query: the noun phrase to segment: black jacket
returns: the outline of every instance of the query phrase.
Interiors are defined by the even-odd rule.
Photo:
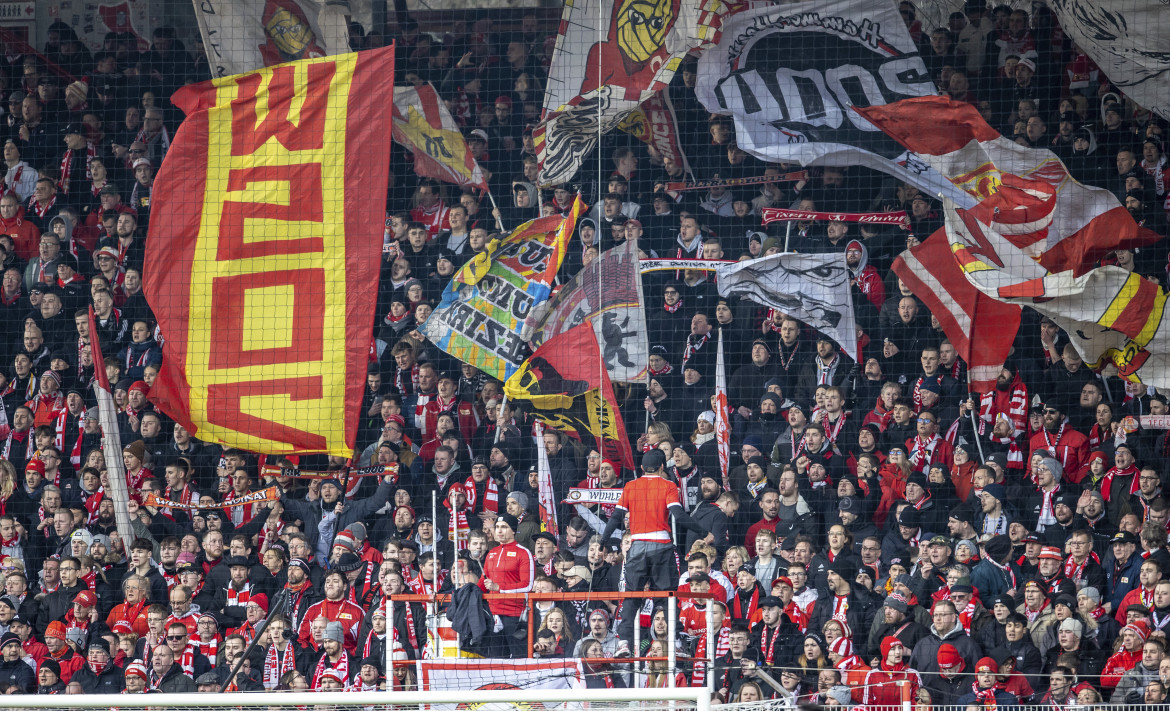
[[[0,684],[15,685],[25,694],[33,693],[36,687],[36,679],[31,667],[21,659],[11,662],[0,662]]]
[[[481,591],[476,585],[464,585],[454,591],[447,608],[446,614],[454,629],[459,635],[463,648],[476,653],[486,653],[489,648],[493,624],[493,618]]]
[[[86,694],[111,694],[120,693],[125,688],[123,671],[111,662],[101,674],[95,674],[87,664],[73,674],[70,681],[77,681]]]

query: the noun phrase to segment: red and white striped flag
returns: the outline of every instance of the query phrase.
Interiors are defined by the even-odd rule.
[[[427,84],[422,86],[395,87],[393,110],[393,140],[411,151],[413,157],[416,175],[461,185],[472,185],[484,191],[488,190],[487,182],[456,123],[432,86]]]
[[[1135,247],[1156,242],[1158,235],[1137,225],[1113,193],[1105,189],[1082,185],[1071,177],[1061,160],[1048,149],[1022,147],[989,126],[973,105],[935,96],[906,99],[892,104],[855,109],[968,194],[982,202],[971,210],[975,216],[1052,273],[1073,270],[1078,276],[1093,268],[1099,259],[1114,249]],[[1013,200],[1012,210],[985,204],[1013,175],[1026,180],[1029,186]]]
[[[1016,305],[1003,303],[982,293],[969,282],[953,256],[944,229],[939,229],[922,243],[902,253],[893,263],[892,269],[939,321],[947,337],[968,367],[970,392],[984,393],[994,388],[996,379],[1005,360],[1009,354],[1020,323],[1021,309]]]
[[[540,422],[534,423],[533,437],[538,456],[538,493],[539,511],[543,530],[549,533],[559,540],[559,527],[556,509],[556,498],[554,492],[550,467],[543,439],[544,425]]]
[[[719,463],[724,489],[730,491],[729,474],[730,444],[730,425],[728,421],[728,401],[722,328],[719,329],[717,355],[715,431]]]

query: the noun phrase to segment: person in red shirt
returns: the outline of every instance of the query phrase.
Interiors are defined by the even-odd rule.
[[[535,561],[530,551],[516,542],[516,532],[520,523],[515,516],[505,513],[497,518],[494,529],[495,539],[500,545],[490,551],[485,559],[484,576],[480,582],[480,588],[489,593],[525,593],[531,591],[534,579]],[[527,656],[526,628],[522,628],[520,619],[525,607],[523,600],[499,600],[493,599],[488,602],[489,608],[498,620],[497,629],[502,635],[513,658],[522,658]]]
[[[629,531],[632,540],[625,566],[626,590],[641,590],[648,581],[652,590],[673,590],[679,577],[669,519],[672,515],[676,522],[711,543],[715,538],[686,513],[678,499],[678,487],[665,478],[666,455],[659,449],[653,449],[643,455],[641,465],[643,476],[625,485],[613,515],[609,518],[601,540],[608,540],[612,533],[629,518]],[[633,637],[633,626],[641,601],[630,597],[623,602],[619,634],[620,640],[616,656],[629,656]]]
[[[1072,427],[1065,417],[1060,405],[1053,403],[1046,403],[1043,415],[1043,428],[1030,438],[1029,458],[1038,450],[1043,449],[1048,450],[1063,466],[1066,479],[1078,485],[1088,469],[1090,450],[1087,437]]]

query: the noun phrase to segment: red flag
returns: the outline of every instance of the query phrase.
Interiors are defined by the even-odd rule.
[[[359,418],[352,404],[361,401],[373,327],[368,308],[376,300],[389,165],[391,119],[382,102],[393,73],[393,46],[379,49],[294,62],[182,88],[172,100],[187,113],[155,181],[153,210],[167,219],[151,222],[146,261],[167,267],[148,271],[143,288],[167,339],[163,365],[149,396],[153,403],[203,441],[269,454],[319,452],[350,457]]]
[[[715,393],[716,400],[715,423],[715,430],[717,446],[717,452],[723,485],[725,490],[730,490],[729,476],[730,456],[730,424],[728,420],[729,409],[724,355],[723,332],[720,327],[717,348],[717,361]]]
[[[945,230],[940,228],[922,243],[902,253],[893,263],[892,269],[939,321],[946,335],[960,356],[969,365],[969,391],[983,393],[992,389],[1003,363],[1009,354],[1020,323],[1021,310],[1019,306],[998,301],[982,293],[969,282],[958,265],[950,249]]]
[[[607,458],[622,462],[623,467],[634,470],[634,459],[619,408],[592,325],[587,320],[542,344],[505,383],[505,394],[511,400],[528,400],[535,409],[533,414],[548,426],[580,439],[588,433],[597,439],[599,451]]]
[[[1113,250],[1151,244],[1160,238],[1153,232],[1139,227],[1111,191],[1077,183],[1057,155],[1047,149],[1022,147],[991,128],[972,105],[936,96],[907,99],[886,105],[854,109],[955,184],[982,202],[972,210],[985,222],[1053,273],[1072,269],[1079,275],[1094,267],[1101,257]],[[1013,175],[1045,188],[1044,192],[1022,191],[998,204],[991,202]]]

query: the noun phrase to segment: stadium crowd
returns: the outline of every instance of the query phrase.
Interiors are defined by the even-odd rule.
[[[117,33],[92,55],[66,23],[54,23],[41,53],[8,52],[0,62],[4,172],[0,212],[2,396],[8,431],[0,453],[0,692],[25,694],[414,687],[413,669],[384,661],[421,658],[430,633],[424,603],[383,604],[388,595],[453,593],[447,614],[466,654],[582,658],[589,687],[712,683],[721,702],[770,699],[868,707],[900,704],[898,681],[909,681],[918,705],[1165,703],[1169,681],[1170,572],[1167,435],[1125,417],[1169,414],[1165,395],[1084,364],[1057,325],[1029,311],[993,391],[968,394],[965,365],[920,301],[888,269],[895,256],[941,227],[940,207],[916,189],[860,168],[820,168],[806,181],[700,192],[667,190],[671,181],[783,174],[792,166],[762,164],[737,147],[730,119],[708,115],[694,97],[696,64],[688,59],[669,89],[690,171],[621,132],[607,135],[574,184],[538,191],[532,140],[556,32],[531,13],[510,28],[495,27],[485,15],[424,30],[409,17],[376,34],[351,29],[355,49],[397,40],[398,82],[433,82],[504,205],[494,211],[478,193],[414,177],[407,153],[395,148],[375,337],[352,466],[392,465],[384,476],[348,476],[344,460],[319,456],[277,461],[200,442],[147,399],[166,349],[142,292],[145,250],[153,178],[181,118],[166,98],[182,84],[208,78],[202,45],[188,52],[169,27],[155,30],[148,52]],[[634,239],[645,256],[738,259],[784,250],[840,253],[850,269],[863,357],[857,364],[834,341],[777,312],[722,297],[706,271],[646,274],[650,385],[616,387],[640,472],[603,458],[591,440],[551,430],[534,440],[531,413],[501,397],[501,384],[433,347],[419,331],[452,274],[496,235],[538,215],[567,212],[578,189],[594,207],[579,223],[560,274],[562,283],[612,246]],[[1163,151],[1166,123],[1125,99],[1039,3],[1033,13],[969,1],[943,28],[923,28],[908,1],[900,9],[939,88],[1024,145],[1054,149],[1078,180],[1113,190],[1136,220],[1164,235],[1170,174]],[[117,530],[92,385],[95,367],[103,367],[114,385],[135,540],[127,548]],[[814,222],[760,227],[760,209],[772,206],[839,212],[906,209],[911,229]],[[538,510],[537,445],[547,453],[557,502],[572,488],[625,490],[619,503],[556,505],[560,530],[543,531]],[[732,462],[721,474],[714,431],[715,342],[721,332],[726,346]],[[611,593],[644,587],[714,594],[680,606],[677,640],[669,639],[664,602],[617,606]],[[1166,283],[1165,242],[1138,251],[1114,251],[1106,261]],[[488,592],[579,592],[579,598],[550,604],[483,598]],[[628,656],[662,657],[672,643],[684,660],[675,668],[653,660],[631,675]],[[106,358],[94,364],[85,314],[92,304]],[[225,508],[217,504],[274,486],[279,500]],[[715,669],[707,669],[707,615],[716,629]],[[198,509],[145,505],[149,494]],[[255,645],[257,625],[284,602]],[[329,475],[300,479],[291,467]],[[528,648],[527,614],[537,633]]]

